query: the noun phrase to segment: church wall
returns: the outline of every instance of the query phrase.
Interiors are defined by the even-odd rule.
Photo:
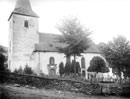
[[[66,59],[65,55],[57,52],[36,52],[35,55],[35,69],[34,71],[38,74],[41,72],[47,75],[49,74],[48,70],[48,66],[50,57],[54,57],[56,66],[57,66],[56,73],[58,76],[59,74],[59,66],[60,62],[63,62],[65,66],[66,60]],[[80,67],[81,65],[81,58],[84,57],[85,59],[85,69],[83,68],[81,68],[81,74],[83,69],[84,70],[85,70],[86,73],[85,78],[88,79],[88,73],[89,73],[91,72],[87,72],[87,70],[90,65],[90,61],[91,61],[93,57],[98,56],[104,59],[105,60],[103,56],[101,54],[95,53],[83,53],[82,56],[78,57],[76,57],[76,61],[80,63]],[[100,78],[102,77],[107,78],[109,74],[110,75],[109,73],[103,73],[105,74],[100,73],[96,76]],[[71,62],[73,59],[73,57],[71,57]],[[40,61],[40,65],[39,67],[39,63]]]
[[[8,67],[11,71],[12,58],[12,42],[13,38],[12,31],[13,30],[12,27],[12,22],[13,16],[9,21],[9,29],[8,42],[9,40],[8,45],[8,65],[9,63]]]
[[[101,54],[93,53],[84,53],[83,55],[85,58],[86,70],[86,78],[88,78],[88,74],[87,70],[90,65],[90,61],[91,61],[93,57],[98,56],[104,59],[102,55]]]
[[[13,14],[11,20],[10,18],[10,22],[12,22],[11,26],[12,30],[10,34],[11,34],[10,38],[11,44],[12,49],[11,50],[12,54],[10,54],[9,59],[12,60],[11,63],[11,70],[12,72],[15,68],[19,68],[20,66],[24,68],[25,65],[27,64],[33,66],[34,66],[33,61],[31,61],[30,57],[32,56],[32,52],[33,52],[35,48],[35,44],[38,43],[39,43],[38,28],[38,19],[33,17],[25,16],[21,15]],[[28,27],[25,27],[24,24],[25,20],[29,21],[28,22]]]
[[[38,74],[40,71],[41,70],[44,74],[48,74],[48,69],[49,59],[50,57],[54,57],[55,61],[55,64],[57,64],[57,68],[56,73],[59,74],[59,66],[60,62],[63,62],[65,66],[66,60],[65,55],[57,52],[36,52],[35,57],[35,66],[37,66],[36,70],[35,70]],[[83,70],[85,70],[86,74],[86,76],[84,77],[88,78],[88,74],[87,69],[90,65],[90,62],[93,57],[96,56],[102,57],[104,59],[102,55],[101,54],[91,53],[83,53],[81,57],[76,57],[76,61],[80,63],[80,67],[81,65],[81,58],[84,57],[85,59],[85,69],[83,68],[81,68],[81,72]],[[73,57],[71,57],[71,62],[73,59]],[[40,61],[40,65],[39,67],[39,63]]]
[[[90,61],[91,61],[93,57],[98,56],[104,59],[102,55],[98,53],[82,53],[80,57],[76,57],[76,61],[79,62],[80,66],[81,67],[81,58],[84,57],[85,59],[85,68],[81,68],[81,69],[81,73],[83,69],[84,71],[85,69],[86,74],[85,78],[87,79],[88,78],[88,74],[87,70],[90,65]],[[73,57],[71,57],[71,60],[73,60]]]
[[[57,67],[56,72],[56,74],[60,74],[58,73],[59,69],[59,65],[61,61],[62,62],[65,64],[66,58],[64,56],[66,55],[56,52],[36,52],[35,59],[36,57],[37,62],[34,62],[36,63],[34,64],[38,66],[39,64],[39,60],[40,62],[40,67],[37,68],[41,69],[36,71],[39,72],[37,71],[41,71],[45,74],[48,74],[48,66],[50,57],[54,57],[55,63]]]
[[[90,61],[91,61],[93,57],[98,56],[102,58],[102,60],[103,58],[107,65],[108,65],[105,59],[102,55],[103,54],[93,53],[83,53],[85,54],[81,54],[83,55],[85,59],[86,69],[86,80],[88,77],[88,73],[91,73],[87,71],[87,70],[90,65]],[[97,78],[101,78],[102,77],[107,78],[111,75],[112,75],[111,71],[108,73],[102,73],[104,74],[100,73],[97,74]],[[80,57],[80,59],[79,62],[81,59]]]

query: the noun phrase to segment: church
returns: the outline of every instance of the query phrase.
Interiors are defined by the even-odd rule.
[[[38,23],[39,16],[33,11],[29,0],[17,0],[15,7],[8,19],[9,23],[9,36],[8,59],[8,65],[10,70],[13,71],[21,66],[23,69],[25,65],[27,65],[31,67],[35,73],[40,74],[38,73],[43,73],[47,75],[59,75],[59,65],[62,61],[65,65],[66,59],[66,58],[64,54],[59,52],[57,48],[57,46],[62,46],[64,45],[57,42],[57,37],[62,36],[57,34],[44,33],[40,33],[39,30],[39,21]],[[81,57],[77,57],[76,60],[80,63],[81,69],[81,74],[83,74],[86,79],[87,77],[87,68],[89,67],[90,63],[90,62],[94,56],[98,56],[103,58],[103,56],[99,49],[97,47],[92,41],[90,44],[90,47],[85,51],[83,52]],[[82,63],[84,63],[84,66],[82,66]]]

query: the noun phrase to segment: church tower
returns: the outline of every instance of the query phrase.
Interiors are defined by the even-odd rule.
[[[21,66],[23,69],[25,65],[28,65],[32,67],[33,69],[34,61],[32,57],[33,52],[35,49],[35,44],[38,43],[39,43],[39,39],[38,28],[39,27],[38,22],[38,15],[34,12],[33,11],[30,4],[29,0],[17,0],[15,8],[11,14],[8,20],[9,22],[10,27],[9,28],[9,39],[8,56],[8,65],[10,70],[13,71],[14,71],[15,68],[19,68]]]

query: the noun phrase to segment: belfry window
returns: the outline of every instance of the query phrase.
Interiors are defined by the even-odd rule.
[[[28,28],[28,20],[25,20],[24,23],[24,27]]]

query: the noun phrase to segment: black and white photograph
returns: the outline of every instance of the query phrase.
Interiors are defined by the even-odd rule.
[[[130,0],[0,0],[0,99],[130,99]]]

